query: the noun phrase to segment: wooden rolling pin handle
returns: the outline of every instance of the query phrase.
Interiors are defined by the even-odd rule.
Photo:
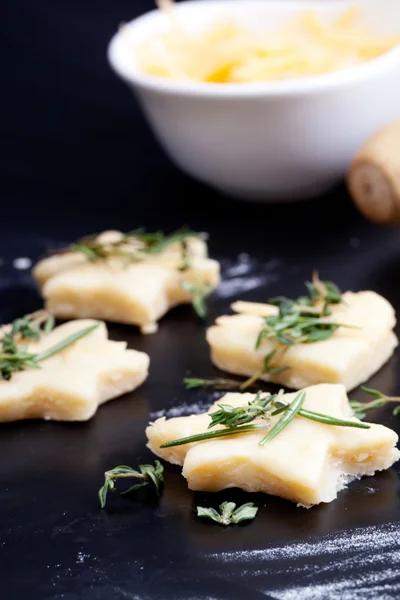
[[[364,216],[372,221],[389,224],[400,224],[400,118],[379,132],[362,147],[352,162],[348,173],[347,182],[350,193],[355,204]]]

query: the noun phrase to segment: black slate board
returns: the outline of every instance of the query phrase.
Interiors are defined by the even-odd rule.
[[[397,598],[400,590],[400,576],[395,567],[398,555],[399,481],[395,469],[352,484],[332,504],[307,510],[280,499],[261,495],[249,496],[239,491],[226,491],[215,495],[190,493],[177,467],[166,465],[165,489],[160,502],[148,505],[110,495],[107,512],[100,510],[96,493],[106,469],[122,463],[135,465],[153,459],[145,444],[144,428],[150,419],[162,415],[187,414],[209,404],[214,393],[183,391],[181,383],[184,374],[211,375],[215,372],[210,363],[202,325],[187,306],[173,310],[164,320],[157,335],[142,337],[134,328],[111,325],[112,338],[129,340],[129,346],[149,352],[152,361],[150,379],[137,391],[100,408],[97,415],[87,424],[24,422],[0,426],[1,477],[0,504],[0,547],[3,587],[13,598],[74,599],[206,599],[273,598],[288,600],[293,598],[336,599]],[[388,273],[383,280],[373,278],[376,242],[372,236],[359,240],[358,249],[347,243],[347,265],[328,266],[322,257],[287,261],[274,254],[262,265],[263,259],[223,259],[224,270],[223,295],[233,291],[232,298],[215,296],[210,303],[209,321],[226,310],[235,296],[257,300],[279,293],[298,293],[313,264],[346,288],[371,287],[386,294],[390,301],[396,301],[393,274]],[[217,506],[222,500],[253,501],[261,507],[256,522],[227,530],[197,520],[194,509],[196,504]],[[40,305],[26,275],[9,266],[10,258],[4,266],[20,284],[1,306],[10,317]],[[369,383],[387,392],[399,392],[396,356]],[[372,415],[382,423],[400,429],[398,423],[385,407]],[[235,292],[239,286],[254,284],[266,275],[269,283],[246,293]],[[362,272],[355,264],[367,245],[367,258]],[[246,249],[246,242],[238,240],[237,251]],[[243,275],[231,276],[241,270]]]
[[[392,599],[400,597],[398,526],[400,515],[397,469],[352,484],[334,503],[307,511],[280,499],[259,495],[251,498],[261,507],[256,522],[227,530],[198,520],[193,509],[197,503],[216,505],[224,499],[249,500],[241,491],[229,491],[216,495],[190,493],[178,469],[167,465],[165,490],[159,504],[146,505],[112,496],[106,513],[99,508],[97,494],[104,470],[120,463],[135,464],[152,459],[145,447],[144,428],[151,416],[166,408],[168,415],[183,404],[206,404],[211,397],[204,392],[185,393],[180,382],[185,374],[213,375],[204,336],[205,328],[186,306],[171,311],[155,336],[141,337],[134,328],[110,326],[113,339],[127,339],[130,346],[149,352],[152,362],[150,377],[140,390],[101,408],[95,418],[84,424],[24,422],[0,426],[0,577],[2,598],[37,600],[223,600],[275,598],[279,600],[339,600]],[[103,4],[93,0],[32,3],[15,0],[8,6],[4,56],[10,57],[3,70],[1,139],[5,141],[0,158],[6,176],[2,179],[0,233],[0,318],[3,322],[41,306],[29,275],[18,258],[37,259],[48,247],[58,247],[84,234],[106,228],[130,229],[140,225],[169,231],[188,222],[194,229],[210,231],[212,255],[223,261],[224,284],[210,302],[209,324],[236,299],[262,300],[275,294],[297,295],[314,267],[345,289],[373,289],[387,297],[400,311],[400,242],[398,230],[371,225],[356,214],[343,188],[315,201],[288,206],[245,205],[228,200],[177,173],[157,147],[128,91],[113,77],[104,60],[105,47],[117,24],[151,8],[150,2],[121,0]],[[398,353],[369,384],[388,393],[400,393]],[[390,409],[381,409],[370,416],[400,431],[399,421],[391,417]]]

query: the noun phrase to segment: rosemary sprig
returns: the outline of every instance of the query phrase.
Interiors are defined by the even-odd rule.
[[[212,291],[212,286],[209,284],[196,284],[185,281],[184,280],[181,284],[183,290],[191,294],[192,298],[192,304],[195,311],[200,318],[204,319],[207,314],[207,306],[205,300],[206,296]]]
[[[297,344],[312,343],[324,341],[332,337],[339,327],[343,327],[354,328],[350,325],[324,321],[319,317],[303,317],[301,311],[297,311],[292,313],[283,315],[283,314],[269,316],[264,318],[264,325],[257,338],[256,343],[256,350],[260,347],[263,341],[267,339],[276,339],[277,342],[286,346]]]
[[[389,403],[398,403],[399,405],[394,408],[392,413],[395,417],[400,414],[400,397],[389,396],[377,390],[363,386],[361,386],[361,389],[370,395],[378,398],[369,402],[364,403],[356,401],[350,401],[350,404],[356,417],[361,420],[365,418],[367,411],[378,408],[382,407]]]
[[[115,481],[122,478],[136,478],[141,480],[141,482],[130,487],[121,494],[127,494],[136,491],[141,488],[148,486],[151,487],[158,495],[160,492],[160,488],[163,481],[163,477],[164,467],[157,459],[154,465],[139,465],[139,471],[125,465],[121,465],[105,472],[105,483],[99,490],[98,494],[101,506],[101,508],[105,508],[108,490],[116,492]]]
[[[318,274],[314,271],[312,282],[306,282],[308,296],[302,296],[293,300],[283,296],[269,299],[268,303],[278,307],[279,315],[272,315],[264,318],[264,325],[256,341],[256,349],[260,346],[265,339],[274,338],[279,344],[290,345],[298,343],[312,343],[329,339],[339,327],[348,326],[321,319],[331,314],[330,306],[342,302],[341,292],[335,284],[328,281],[324,282],[319,279]]]
[[[265,437],[258,444],[262,446],[264,445],[276,437],[291,422],[301,409],[306,397],[304,390],[298,394],[290,404],[285,408],[283,413],[281,417],[278,421]],[[270,415],[273,416],[274,412]]]
[[[166,448],[173,447],[195,442],[203,441],[216,438],[229,436],[252,432],[259,430],[264,430],[268,427],[265,425],[243,425],[245,426],[234,427],[212,431],[208,431],[179,439],[166,442],[160,445],[160,448]]]
[[[260,443],[264,444],[277,435],[287,426],[296,415],[327,425],[365,429],[370,429],[369,425],[355,421],[345,420],[301,408],[305,399],[305,393],[301,391],[290,405],[283,399],[282,392],[275,394],[264,394],[260,392],[245,405],[234,407],[230,405],[218,403],[219,410],[209,414],[211,422],[207,431],[205,432],[167,442],[161,445],[160,448],[165,448],[227,436],[251,432],[260,429],[268,428],[271,417],[283,413],[282,417],[268,433],[275,434],[271,437],[263,438]],[[266,421],[266,425],[250,425],[256,419],[262,419]],[[226,429],[209,430],[216,425],[223,425]]]
[[[58,353],[77,341],[90,333],[98,327],[100,323],[97,323],[84,329],[74,333],[69,336],[53,346],[44,350],[40,353],[36,354],[35,357],[36,362],[42,361]]]
[[[12,323],[10,331],[5,333],[0,341],[1,346],[0,351],[0,379],[10,380],[14,372],[23,371],[26,367],[35,368],[40,368],[40,362],[61,351],[94,330],[99,324],[97,323],[73,334],[51,347],[36,354],[29,352],[26,344],[19,344],[19,340],[29,338],[33,340],[38,340],[44,331],[47,334],[54,323],[52,316],[47,316],[45,321],[32,318],[32,314],[21,319],[17,319]],[[43,324],[44,326],[43,332],[40,327]]]
[[[212,520],[222,525],[227,526],[233,524],[237,524],[242,521],[254,519],[258,511],[258,508],[252,502],[244,504],[236,509],[236,503],[230,502],[223,502],[219,507],[219,514],[214,508],[197,507],[197,516],[201,518]]]
[[[216,390],[240,390],[241,382],[232,379],[218,378],[184,378],[183,382],[185,386],[185,389],[189,390],[199,388],[210,388]]]

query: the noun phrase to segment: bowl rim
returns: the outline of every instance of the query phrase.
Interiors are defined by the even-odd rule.
[[[333,72],[312,76],[275,81],[239,83],[185,82],[170,80],[147,74],[135,66],[133,62],[128,66],[119,58],[123,51],[120,28],[112,37],[107,48],[107,56],[109,64],[122,79],[138,88],[174,95],[216,98],[237,97],[275,97],[311,94],[354,85],[371,78],[396,64],[400,65],[400,43],[386,53],[364,63]],[[176,11],[204,10],[206,5],[221,6],[237,5],[246,2],[246,6],[257,5],[281,7],[282,0],[186,0],[176,5]],[[292,7],[302,11],[312,6],[317,10],[325,11],[327,7],[344,8],[356,5],[362,6],[361,0],[326,0],[322,3],[315,0],[285,0],[285,11]],[[123,26],[134,31],[147,21],[159,21],[162,12],[156,8],[133,19]]]

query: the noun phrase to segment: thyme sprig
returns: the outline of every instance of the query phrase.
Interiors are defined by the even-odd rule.
[[[10,380],[14,372],[22,371],[28,368],[40,368],[40,362],[54,355],[88,334],[100,325],[98,323],[75,333],[62,340],[53,346],[36,354],[28,351],[28,345],[19,342],[28,339],[35,341],[39,340],[43,333],[49,333],[54,325],[54,318],[43,310],[39,312],[14,320],[10,327],[6,327],[5,331],[0,339],[0,379]]]
[[[11,324],[11,326],[5,326],[5,330],[9,329],[3,334],[2,339],[8,335],[14,338],[26,339],[39,340],[43,332],[48,333],[53,329],[55,321],[53,316],[45,310],[40,310],[33,313],[24,316],[24,317],[15,319]]]
[[[209,431],[166,442],[160,445],[160,448],[166,448],[173,447],[206,440],[252,432],[260,430],[264,431],[268,429],[267,425],[245,425],[236,427],[221,429],[214,431]]]
[[[213,508],[197,507],[197,516],[201,518],[205,518],[216,522],[222,525],[227,526],[240,523],[242,521],[255,519],[259,507],[255,507],[253,502],[244,504],[236,509],[236,503],[230,502],[223,502],[219,507],[219,512]]]
[[[198,388],[210,388],[216,390],[235,390],[244,391],[255,386],[264,373],[269,373],[273,375],[283,372],[290,367],[276,367],[270,363],[276,353],[276,349],[268,353],[264,358],[261,370],[243,382],[225,378],[184,378],[183,382],[187,390]]]
[[[350,401],[350,404],[353,410],[355,416],[361,420],[365,418],[367,412],[370,410],[382,407],[390,403],[397,403],[398,405],[393,410],[392,414],[396,416],[400,414],[400,397],[393,396],[389,396],[375,389],[369,388],[364,386],[360,386],[362,390],[372,396],[376,397],[376,400],[371,400],[370,402],[366,402]]]
[[[118,479],[127,478],[135,478],[142,481],[129,487],[128,489],[121,493],[121,495],[131,493],[145,487],[149,487],[159,495],[161,486],[163,482],[163,478],[164,466],[156,459],[154,466],[149,464],[139,465],[139,470],[136,470],[129,466],[121,465],[105,472],[105,482],[98,492],[101,508],[105,508],[108,491],[116,491],[115,483]]]
[[[283,431],[297,415],[314,421],[333,426],[350,427],[364,429],[370,429],[369,425],[355,421],[338,419],[329,415],[308,410],[302,408],[305,400],[305,392],[300,392],[290,404],[284,400],[282,390],[277,394],[265,394],[258,392],[256,396],[246,404],[236,407],[218,402],[219,409],[210,414],[211,422],[206,432],[201,433],[167,442],[161,445],[160,448],[165,448],[232,435],[247,433],[262,429],[269,429],[271,418],[279,414],[283,415],[259,444],[264,445]],[[266,421],[266,425],[258,424],[252,424],[257,418]],[[223,425],[226,429],[209,430],[217,425]]]

